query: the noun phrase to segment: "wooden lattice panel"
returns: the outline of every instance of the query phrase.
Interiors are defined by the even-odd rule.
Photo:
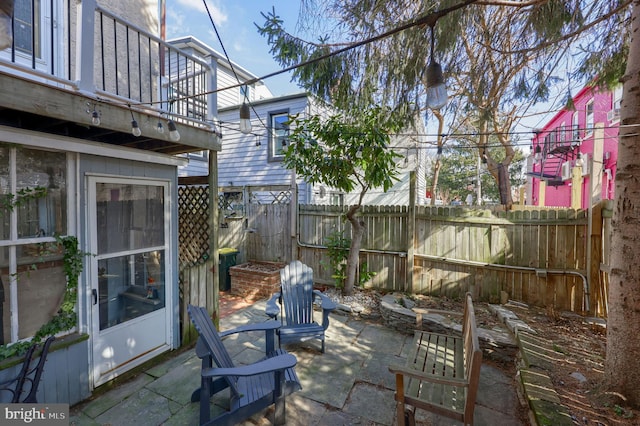
[[[209,228],[208,215],[209,207],[208,186],[180,186],[178,190],[179,228],[179,261],[181,265],[192,265],[200,263],[208,259],[210,250],[209,243]]]

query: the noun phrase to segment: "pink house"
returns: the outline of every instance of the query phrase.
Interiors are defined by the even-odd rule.
[[[622,90],[621,86],[611,91],[600,91],[596,88],[586,86],[573,99],[575,109],[562,109],[541,129],[537,130],[532,140],[532,156],[529,163],[529,191],[527,204],[551,207],[569,207],[585,209],[602,199],[613,199],[618,147],[618,129],[620,105]]]

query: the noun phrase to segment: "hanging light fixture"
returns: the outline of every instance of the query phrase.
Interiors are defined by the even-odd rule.
[[[438,110],[445,106],[448,100],[447,92],[441,65],[437,63],[433,60],[434,52],[434,45],[435,41],[434,28],[435,27],[431,26],[431,43],[430,60],[426,72],[426,88],[427,106],[433,110]]]
[[[92,124],[95,126],[99,126],[101,123],[101,121],[99,113],[94,109],[92,113]]]
[[[167,126],[169,130],[169,139],[172,141],[176,142],[180,140],[180,135],[173,120],[168,120]]]
[[[141,131],[138,124],[133,115],[133,113],[131,109],[130,111],[132,119],[131,124],[131,132],[133,136],[138,137],[141,135]]]
[[[159,120],[157,124],[156,131],[160,134],[164,134],[165,129],[164,128],[162,121]]]
[[[99,126],[101,123],[100,112],[96,111],[96,106],[95,102],[93,105],[93,109],[91,109],[91,104],[92,103],[88,102],[86,104],[88,108],[86,111],[86,113],[91,115],[91,121],[93,126]]]
[[[249,106],[245,101],[240,108],[240,116],[239,127],[240,131],[244,134],[249,134],[252,130],[252,126],[250,116],[250,110]]]

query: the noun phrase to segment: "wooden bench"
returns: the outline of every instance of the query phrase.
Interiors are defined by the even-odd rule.
[[[467,425],[473,425],[473,417],[482,361],[482,352],[479,345],[474,310],[471,295],[467,294],[465,300],[461,337],[416,330],[405,366],[389,366],[389,370],[396,375],[397,424],[415,425],[415,409],[419,408],[460,421]]]

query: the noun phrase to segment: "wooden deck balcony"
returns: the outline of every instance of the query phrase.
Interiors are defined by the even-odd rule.
[[[28,0],[21,5],[27,8],[31,4],[31,19],[20,20],[23,10],[16,9],[13,20],[14,37],[12,46],[0,53],[0,126],[19,128],[163,153],[170,155],[207,149],[220,150],[220,143],[215,126],[216,104],[215,85],[215,67],[205,59],[185,53],[152,34],[158,27],[157,17],[150,13],[140,20],[144,24],[138,26],[97,5],[95,0],[84,0],[80,2],[43,2]],[[132,120],[137,121],[140,131],[139,137],[132,133]],[[175,125],[180,137],[169,133],[170,121]],[[132,3],[144,4],[135,0],[122,7],[132,9]]]

